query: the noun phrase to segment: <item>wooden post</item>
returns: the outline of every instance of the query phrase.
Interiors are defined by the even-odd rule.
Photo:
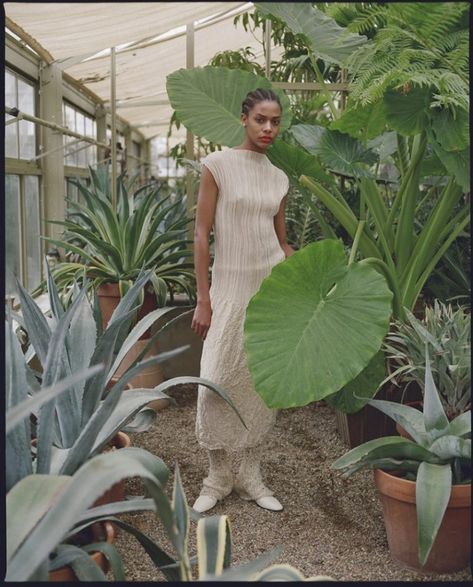
[[[111,52],[111,163],[112,169],[111,176],[112,186],[111,184],[112,207],[114,211],[116,211],[117,187],[117,165],[116,132],[116,62],[115,47],[111,47]]]
[[[42,194],[44,217],[51,220],[65,220],[65,186],[64,163],[64,151],[61,147],[63,143],[63,136],[61,132],[41,125],[40,132],[41,150],[49,153],[42,159]],[[62,70],[54,64],[47,65],[43,62],[40,68],[39,82],[40,86],[40,117],[62,127],[63,119]],[[59,238],[64,228],[46,222],[42,233],[53,238]]]
[[[186,46],[186,67],[189,69],[194,67],[194,43],[195,39],[194,34],[194,24],[193,22],[187,25]],[[186,176],[187,211],[188,217],[192,217],[192,209],[194,205],[194,188],[193,183],[194,175],[192,171],[188,169]],[[186,155],[189,160],[194,160],[194,136],[191,132],[187,130],[186,135]],[[193,241],[194,225],[194,220],[188,224],[188,239]]]

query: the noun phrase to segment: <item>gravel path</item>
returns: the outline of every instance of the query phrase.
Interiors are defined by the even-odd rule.
[[[225,514],[229,516],[232,530],[232,565],[238,565],[282,544],[282,554],[273,562],[293,565],[306,576],[327,575],[336,580],[365,581],[472,581],[471,569],[448,575],[426,576],[400,568],[391,560],[388,548],[381,507],[370,471],[362,471],[344,481],[339,474],[330,470],[330,464],[347,450],[337,431],[334,411],[328,406],[320,402],[303,407],[281,411],[270,439],[273,450],[267,453],[262,466],[265,481],[286,508],[281,512],[269,512],[241,499],[234,493],[218,504],[208,515]],[[159,412],[156,422],[148,432],[131,435],[132,445],[142,447],[161,457],[172,471],[178,461],[187,499],[191,506],[199,492],[207,464],[206,454],[198,446],[194,434],[196,395],[194,386],[182,386],[169,392],[178,403]],[[136,540],[122,531],[117,538],[116,544],[123,558],[127,579],[131,581],[165,581]],[[126,515],[125,519],[146,533],[172,555],[173,551],[158,520],[151,513]],[[144,494],[140,480],[131,479],[127,484],[127,493],[131,495]],[[195,522],[191,521],[190,552],[195,553]],[[173,481],[171,473],[169,492]]]

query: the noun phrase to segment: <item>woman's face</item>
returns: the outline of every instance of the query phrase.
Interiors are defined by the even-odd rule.
[[[241,114],[241,121],[246,127],[246,131],[247,139],[259,149],[264,150],[273,143],[279,132],[281,116],[281,109],[277,102],[271,101],[263,101],[255,104],[248,114]]]

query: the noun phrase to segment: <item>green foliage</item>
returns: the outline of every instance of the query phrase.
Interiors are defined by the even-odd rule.
[[[349,32],[338,25],[333,19],[317,8],[307,3],[266,3],[255,3],[256,8],[264,15],[271,15],[284,21],[294,34],[303,34],[307,40],[313,52],[324,61],[341,65],[347,61],[353,51],[361,46],[366,42],[366,38]]]
[[[386,3],[383,13],[386,25],[379,29],[373,40],[373,44],[368,44],[352,54],[349,67],[353,76],[351,87],[352,97],[363,104],[377,102],[389,87],[400,88],[405,84],[429,87],[434,93],[434,105],[451,106],[468,110],[468,16],[469,4],[465,2],[444,2],[430,3],[427,11],[424,3],[413,3]]]
[[[217,53],[210,61],[208,65],[215,67],[224,67],[230,69],[238,69],[256,74],[257,75],[264,76],[265,72],[264,68],[255,61],[256,57],[252,50],[247,46],[236,51],[228,50]]]
[[[386,338],[383,349],[393,362],[395,369],[389,378],[401,383],[416,381],[423,391],[425,374],[425,343],[431,344],[433,350],[432,361],[432,375],[442,401],[443,407],[450,421],[470,408],[471,398],[471,344],[470,335],[471,321],[470,314],[460,307],[453,309],[452,305],[446,305],[436,300],[433,307],[426,305],[424,318],[420,320],[406,310],[407,322],[394,322],[394,328]]]
[[[281,122],[281,131],[290,125],[291,118],[290,105],[285,93],[276,88],[272,88],[271,83],[265,78],[249,72],[219,67],[206,66],[202,68],[187,69],[181,69],[168,75],[166,85],[169,98],[179,120],[192,132],[217,144],[233,147],[241,143],[244,137],[244,130],[240,121],[241,105],[248,92],[258,87],[271,88],[280,97],[283,110]]]
[[[274,268],[248,305],[245,323],[245,348],[256,391],[269,407],[280,408],[299,406],[322,399],[336,392],[362,372],[380,348],[382,340],[387,332],[391,310],[391,294],[383,277],[365,263],[347,263],[342,242],[326,239],[308,245]]]
[[[387,471],[401,471],[405,475],[409,472],[416,475],[416,504],[418,535],[418,554],[421,565],[425,564],[429,555],[445,512],[450,497],[452,483],[471,483],[469,470],[471,459],[471,415],[469,411],[457,416],[451,423],[444,412],[438,391],[434,383],[426,344],[425,349],[424,407],[422,412],[410,407],[393,402],[369,399],[368,403],[390,417],[403,427],[413,440],[400,437],[389,436],[372,440],[353,449],[332,463],[332,468],[342,471],[344,478],[363,468],[380,468]]]
[[[64,380],[99,364],[104,367],[85,382],[85,377],[69,385],[66,392],[48,402],[35,411],[37,437],[36,456],[32,462],[30,445],[31,435],[29,425],[22,420],[7,435],[7,490],[29,473],[70,475],[74,473],[82,464],[102,450],[120,430],[145,431],[155,419],[154,411],[145,408],[152,400],[169,398],[164,392],[170,386],[188,382],[199,382],[214,389],[219,395],[229,401],[224,391],[205,380],[197,378],[175,378],[162,383],[154,389],[134,389],[132,393],[122,393],[130,379],[147,366],[161,362],[178,354],[184,347],[141,360],[166,325],[156,332],[134,362],[108,391],[107,388],[123,358],[140,336],[160,317],[169,312],[170,308],[158,309],[144,317],[129,331],[139,293],[150,277],[149,273],[138,279],[121,300],[104,332],[97,326],[102,320],[95,315],[86,295],[86,286],[76,292],[73,302],[67,310],[62,306],[53,280],[49,274],[49,301],[52,315],[49,324],[32,297],[18,284],[25,329],[32,344],[24,356],[15,340],[11,324],[7,325],[8,359],[7,406],[14,408],[29,397],[49,392],[54,386],[64,384]],[[35,353],[43,369],[41,374],[33,372],[27,363]]]
[[[375,35],[378,29],[386,25],[386,3],[360,2],[349,3],[344,2],[329,3],[325,13],[330,16],[341,26],[352,32],[365,35],[370,39]]]
[[[189,222],[185,206],[180,199],[176,200],[169,195],[163,198],[159,197],[159,185],[141,187],[133,194],[124,183],[123,178],[118,177],[117,204],[116,210],[112,207],[109,177],[103,170],[91,171],[91,184],[89,188],[76,181],[76,184],[86,204],[70,202],[67,221],[49,221],[65,228],[63,240],[41,237],[76,254],[77,259],[72,262],[60,263],[53,268],[52,273],[65,301],[72,295],[72,285],[73,281],[82,282],[85,274],[89,279],[89,288],[96,288],[103,283],[120,283],[120,291],[124,292],[143,270],[151,270],[151,285],[160,307],[165,305],[167,292],[171,294],[176,286],[183,288],[192,300],[195,296],[193,264],[185,260],[192,255],[186,236],[186,227]]]

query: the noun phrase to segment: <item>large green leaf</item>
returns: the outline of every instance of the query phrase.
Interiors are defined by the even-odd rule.
[[[448,435],[463,436],[471,434],[471,411],[469,410],[461,414],[451,421],[449,425],[448,431]]]
[[[340,173],[357,177],[371,177],[372,175],[366,167],[373,164],[377,161],[377,155],[372,151],[366,148],[356,139],[346,134],[317,126],[303,125],[296,125],[291,128],[291,132],[299,143],[310,152],[316,154],[320,159],[324,163],[331,169]]]
[[[273,268],[248,306],[245,323],[245,343],[249,367],[256,389],[268,406],[275,408],[284,408],[304,405],[330,395],[355,378],[365,367],[380,348],[382,340],[388,329],[392,295],[383,277],[371,267],[354,264],[348,267],[342,241],[327,239],[307,246]]]
[[[231,553],[231,536],[230,523],[227,515],[213,516],[199,519],[197,526],[197,549],[199,574],[200,581],[208,576],[218,576],[230,565]]]
[[[328,403],[337,409],[345,413],[353,413],[359,411],[375,394],[379,388],[379,384],[383,379],[385,375],[385,364],[384,353],[380,351],[373,357],[365,368],[355,378],[336,393],[325,398]]]
[[[469,120],[468,113],[464,110],[460,109],[456,111],[454,116],[448,109],[433,110],[431,114],[432,122],[432,129],[437,141],[445,151],[452,152],[464,151],[469,145]]]
[[[21,347],[13,328],[10,306],[7,305],[7,320],[5,324],[5,405],[7,410],[6,427],[6,487],[7,491],[16,483],[25,476],[32,473],[31,454],[31,439],[30,422],[24,418],[17,420],[14,428],[9,421],[12,410],[20,410],[28,400],[28,395],[31,391],[27,381],[27,367]]]
[[[319,153],[321,140],[326,130],[326,127],[310,124],[298,124],[291,127],[289,131],[291,133],[301,146],[311,153],[315,154]]]
[[[7,515],[6,519],[7,559],[9,560],[27,537],[32,528],[39,522],[57,499],[72,479],[67,476],[61,476],[37,474],[25,477],[20,481],[7,493],[6,500]]]
[[[449,501],[451,492],[452,476],[451,464],[439,465],[423,462],[419,467],[417,474],[416,485],[416,501],[417,527],[419,551],[418,554],[420,563],[424,565],[429,555]]]
[[[330,128],[347,134],[357,139],[364,141],[375,138],[383,132],[386,123],[385,108],[385,103],[381,100],[375,104],[361,105],[354,106],[344,111],[341,116],[330,124]]]
[[[294,183],[298,183],[298,178],[303,175],[316,179],[324,184],[332,185],[335,184],[335,179],[324,171],[317,159],[312,155],[299,148],[293,146],[281,140],[276,140],[273,146],[268,149],[267,154],[272,163],[284,171]]]
[[[446,415],[437,389],[433,379],[428,350],[428,346],[426,342],[425,347],[425,374],[424,397],[424,405],[423,409],[424,423],[426,431],[431,434],[432,440],[440,436],[447,434],[449,427],[449,422]]]
[[[283,109],[280,129],[283,130],[289,127],[292,118],[291,114],[290,103],[283,91],[272,87],[270,82],[266,78],[241,70],[207,66],[202,68],[180,69],[167,76],[166,86],[170,102],[179,120],[191,132],[212,142],[231,147],[241,144],[244,139],[244,130],[240,122],[241,106],[248,92],[252,91],[259,87],[273,90],[280,98]]]
[[[436,141],[432,141],[432,147],[435,153],[445,167],[449,175],[453,177],[458,185],[461,186],[464,192],[468,192],[470,189],[470,166],[471,160],[470,151],[470,147],[462,151],[453,152],[449,152],[443,149]]]
[[[141,449],[132,447],[110,452],[95,457],[82,466],[62,489],[59,495],[52,491],[47,505],[42,508],[47,512],[39,519],[30,519],[27,515],[21,516],[26,538],[15,551],[11,550],[5,581],[26,581],[75,523],[77,518],[98,498],[115,483],[122,479],[137,476],[144,479],[155,500],[162,496],[162,505],[167,499],[162,488],[168,477],[168,469],[161,459]],[[30,485],[36,476],[28,476],[22,480],[24,492],[28,493]],[[9,507],[7,515],[11,515],[12,525],[18,512],[14,509]],[[169,515],[163,510],[167,517],[161,517],[169,527]],[[48,475],[48,483],[52,483],[54,476]],[[16,493],[19,484],[10,491]]]
[[[343,455],[334,462],[330,467],[334,469],[353,471],[364,466],[369,466],[371,461],[383,458],[389,458],[402,459],[406,458],[413,459],[417,461],[428,461],[436,463],[441,462],[436,455],[432,453],[425,448],[406,438],[398,436],[387,436],[368,441],[354,448]]]
[[[409,136],[418,134],[427,127],[429,121],[427,113],[427,109],[430,101],[430,94],[429,90],[412,87],[408,93],[402,93],[404,91],[391,89],[387,90],[384,96],[386,119],[388,126],[402,135],[407,135]]]
[[[271,15],[282,20],[294,34],[304,34],[308,40],[312,49],[317,57],[327,62],[340,65],[344,64],[355,50],[367,42],[366,37],[353,33],[338,25],[334,19],[328,16],[323,12],[309,3],[290,2],[280,3],[264,2],[266,3],[255,3],[256,8],[264,15]]]

